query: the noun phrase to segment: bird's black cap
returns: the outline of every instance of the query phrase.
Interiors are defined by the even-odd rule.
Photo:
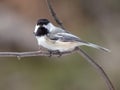
[[[47,25],[49,22],[49,20],[47,19],[40,19],[37,21],[37,25]]]

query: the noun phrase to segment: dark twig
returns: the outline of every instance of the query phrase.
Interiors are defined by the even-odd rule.
[[[85,51],[79,48],[75,49],[90,63],[94,68],[98,70],[101,75],[106,82],[107,86],[108,86],[108,90],[115,90],[114,86],[113,85],[109,78],[101,66],[96,63]],[[59,18],[57,17],[55,12],[52,7],[50,3],[50,0],[47,0],[48,7],[50,11],[50,12],[52,15],[52,16],[55,20],[57,24],[61,26],[61,27],[65,29],[63,26],[63,24],[61,23]]]
[[[112,83],[107,75],[101,66],[96,63],[86,52],[79,48],[78,52],[90,63],[94,68],[95,66],[95,70],[96,68],[106,82],[107,85],[109,90],[115,90],[115,89]]]
[[[46,0],[47,2],[50,13],[53,17],[54,19],[58,24],[61,28],[65,29],[62,23],[59,19],[54,11],[50,2],[50,0]]]

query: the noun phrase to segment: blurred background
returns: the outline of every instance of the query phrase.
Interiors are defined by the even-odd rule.
[[[71,55],[63,57],[58,58],[40,57],[35,57],[23,58],[19,61],[16,57],[12,58],[6,58],[0,57],[0,90],[107,90],[105,83],[103,79],[89,63],[83,58],[78,54],[76,53]],[[64,25],[69,31],[78,36],[84,40],[103,46],[110,49],[111,51],[110,53],[106,53],[92,48],[86,47],[82,47],[96,62],[103,67],[106,72],[116,88],[116,90],[120,90],[120,66],[119,68],[120,60],[120,54],[119,56],[120,47],[120,0],[50,0],[58,16],[62,21]],[[56,25],[57,25],[51,16],[47,7],[46,0],[0,0],[0,52],[11,51],[15,51],[19,52],[30,51],[38,50],[37,42],[33,33],[36,22],[39,18],[47,18]]]

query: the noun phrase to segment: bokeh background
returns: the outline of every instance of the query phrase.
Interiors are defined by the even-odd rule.
[[[0,57],[0,90],[107,90],[104,80],[101,77],[96,71],[86,60],[76,53],[71,55],[59,58],[39,57],[35,57],[23,58],[19,61],[15,56],[14,58]],[[69,31],[87,41],[92,42],[110,49],[111,51],[110,53],[106,53],[92,48],[86,47],[82,47],[90,56],[94,58],[94,60],[102,66],[106,72],[116,88],[116,90],[120,90],[120,66],[119,68],[120,60],[120,4],[120,0],[50,0],[58,16],[62,21],[65,26]],[[30,51],[38,50],[37,42],[33,33],[36,22],[39,18],[47,18],[56,25],[57,25],[51,16],[47,7],[46,0],[0,0],[0,52],[11,51],[15,51],[19,52]]]

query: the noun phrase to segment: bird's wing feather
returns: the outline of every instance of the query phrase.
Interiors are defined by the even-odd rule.
[[[76,41],[80,41],[80,37],[79,39],[78,37],[68,33],[59,33],[55,35],[61,38],[59,39],[64,42],[67,42],[72,41],[70,42]]]
[[[59,40],[63,42],[73,42],[78,41],[76,42],[81,42],[88,43],[82,40],[78,37],[72,34],[68,33],[57,33],[53,35],[49,35],[49,38],[52,40]]]
[[[108,49],[95,44],[84,41],[78,37],[72,34],[68,33],[56,33],[58,34],[51,35],[48,37],[52,40],[56,40],[54,41],[59,40],[63,42],[75,42],[76,41],[81,43],[81,45],[89,46],[94,48],[102,50],[108,52],[110,52],[110,50]]]

